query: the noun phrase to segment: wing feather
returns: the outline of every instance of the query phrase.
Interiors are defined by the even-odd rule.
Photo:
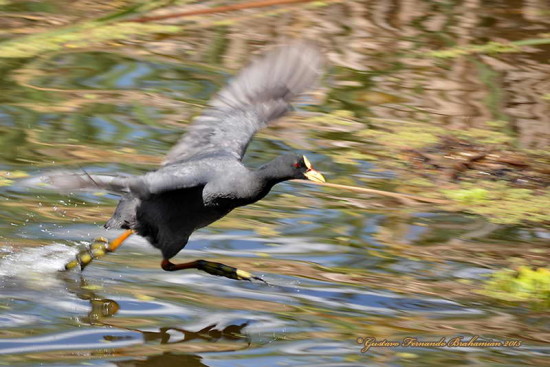
[[[300,41],[274,49],[245,68],[209,103],[210,107],[194,120],[180,140],[168,153],[164,164],[167,165],[185,161],[198,156],[221,154],[229,154],[241,161],[249,142],[257,131],[266,126],[269,122],[282,116],[289,110],[289,102],[298,95],[314,85],[323,72],[323,59],[317,47],[311,43]]]
[[[322,73],[323,60],[317,47],[310,43],[301,41],[275,49],[252,63],[238,74],[210,103],[210,107],[194,120],[187,132],[169,152],[163,166],[158,170],[139,176],[116,176],[90,175],[86,173],[56,172],[48,175],[44,178],[46,182],[63,191],[81,190],[105,190],[132,198],[137,197],[142,199],[167,191],[201,186],[207,183],[221,159],[225,168],[233,163],[240,163],[249,142],[256,132],[271,121],[284,115],[289,110],[289,104],[292,99],[312,86]],[[201,160],[200,166],[188,161]]]

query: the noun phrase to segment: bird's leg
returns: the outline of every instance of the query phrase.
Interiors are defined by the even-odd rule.
[[[196,269],[204,271],[212,275],[227,277],[231,279],[252,281],[253,279],[267,283],[262,279],[255,276],[248,272],[220,263],[203,260],[197,260],[185,263],[175,264],[171,263],[168,259],[163,259],[161,263],[162,269],[166,271],[172,271],[188,269]]]
[[[132,230],[126,230],[124,233],[109,243],[107,239],[102,237],[95,239],[93,243],[89,246],[82,250],[77,254],[75,259],[69,262],[65,266],[65,270],[69,270],[76,267],[80,265],[82,271],[89,264],[90,264],[92,260],[103,256],[107,253],[115,251],[128,237],[135,232]]]

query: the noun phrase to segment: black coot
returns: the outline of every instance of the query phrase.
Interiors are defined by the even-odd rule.
[[[275,184],[292,179],[305,179],[324,182],[323,176],[314,170],[306,157],[293,154],[282,155],[253,171],[242,164],[242,158],[253,135],[271,121],[288,113],[291,99],[314,85],[323,70],[322,56],[315,45],[305,42],[296,42],[271,51],[245,68],[209,103],[209,107],[191,123],[187,132],[169,152],[161,168],[140,176],[105,176],[82,174],[53,174],[48,177],[49,183],[59,188],[72,190],[83,189],[104,189],[121,195],[121,199],[111,219],[106,223],[105,228],[128,229],[123,235],[105,246],[96,243],[79,254],[75,260],[67,264],[67,269],[80,265],[83,269],[93,258],[103,255],[105,251],[113,251],[132,233],[140,234],[163,253],[162,268],[169,271],[196,268],[212,274],[237,279],[248,279],[257,278],[246,272],[223,264],[200,260],[182,264],[173,264],[169,260],[185,247],[191,234],[196,230],[208,225],[225,216],[235,208],[256,202],[266,196]]]

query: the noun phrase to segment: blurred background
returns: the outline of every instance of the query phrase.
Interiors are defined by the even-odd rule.
[[[234,1],[121,1],[0,0],[0,365],[92,366],[408,366],[459,363],[466,365],[542,365],[548,356],[550,289],[548,262],[550,94],[550,5],[544,0]],[[160,253],[135,235],[119,251],[94,262],[84,273],[57,273],[80,248],[99,236],[114,237],[119,233],[101,228],[111,215],[118,198],[104,193],[84,193],[66,196],[41,187],[38,177],[57,168],[92,172],[140,174],[155,168],[213,94],[244,64],[267,47],[296,38],[315,39],[326,54],[330,65],[320,87],[297,101],[296,111],[258,134],[249,149],[244,163],[255,168],[283,152],[304,152],[330,182],[412,195],[389,197],[290,182],[278,185],[264,201],[238,210],[195,235],[176,260],[203,258],[241,267],[263,277],[270,285],[234,281],[194,271],[167,273],[159,268]],[[476,335],[485,339],[522,341],[517,348],[373,348],[364,354],[355,339],[367,336],[395,341],[411,336],[427,342],[462,336],[467,340]]]

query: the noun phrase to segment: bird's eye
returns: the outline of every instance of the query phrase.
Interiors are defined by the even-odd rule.
[[[296,168],[300,168],[304,166],[299,162],[297,162],[292,165]]]

